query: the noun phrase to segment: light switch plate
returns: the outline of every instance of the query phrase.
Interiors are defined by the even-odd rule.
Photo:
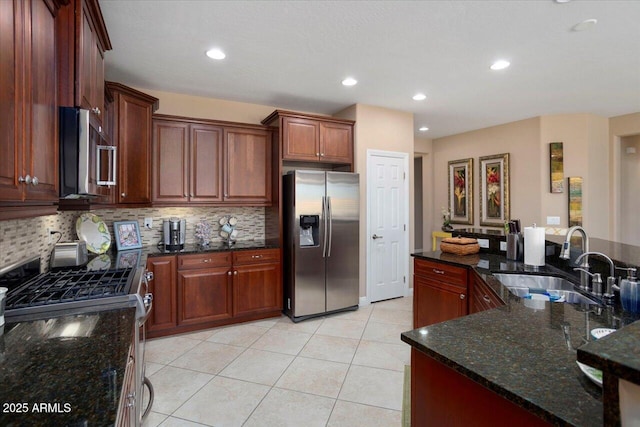
[[[560,217],[558,216],[547,216],[547,225],[560,225]]]
[[[500,249],[501,251],[505,251],[506,253],[507,247],[507,242],[505,241],[501,241],[500,244]]]
[[[489,248],[489,240],[487,239],[477,239],[477,241],[479,245],[480,248]]]

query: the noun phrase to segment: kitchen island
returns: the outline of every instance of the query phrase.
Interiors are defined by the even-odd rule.
[[[639,318],[612,307],[544,302],[544,307],[534,309],[525,305],[525,300],[512,294],[494,277],[491,272],[527,270],[522,263],[508,261],[501,255],[482,253],[470,256],[458,256],[436,252],[415,253],[413,257],[472,269],[496,294],[505,304],[500,307],[402,333],[402,340],[412,346],[412,416],[415,426],[426,416],[433,425],[557,425],[598,426],[603,424],[602,390],[583,375],[576,363],[577,348],[592,340],[590,332],[592,328],[628,325]],[[541,274],[566,275],[563,271],[551,266],[541,268]],[[624,328],[608,337],[614,347],[616,334],[625,334]],[[413,398],[417,394],[417,403]]]
[[[6,323],[0,341],[0,424],[4,426],[42,425],[47,426],[113,425],[116,421],[119,408],[135,323],[135,307],[115,310],[87,312],[80,314],[52,316],[44,315],[38,319]]]

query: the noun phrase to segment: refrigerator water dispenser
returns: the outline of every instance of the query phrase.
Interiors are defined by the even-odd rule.
[[[300,246],[303,247],[313,246],[317,247],[319,243],[318,237],[320,220],[319,215],[300,215]]]

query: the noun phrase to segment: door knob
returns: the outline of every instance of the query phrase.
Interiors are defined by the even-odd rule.
[[[383,238],[383,236],[379,236],[375,234],[371,237],[375,240],[378,239]]]

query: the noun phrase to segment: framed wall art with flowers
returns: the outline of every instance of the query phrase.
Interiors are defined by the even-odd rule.
[[[457,160],[448,162],[449,174],[449,195],[448,197],[449,201],[450,223],[463,224],[473,224],[473,158]]]
[[[479,157],[480,171],[480,225],[489,226],[504,227],[504,223],[509,219],[510,200],[509,199],[509,153]]]

